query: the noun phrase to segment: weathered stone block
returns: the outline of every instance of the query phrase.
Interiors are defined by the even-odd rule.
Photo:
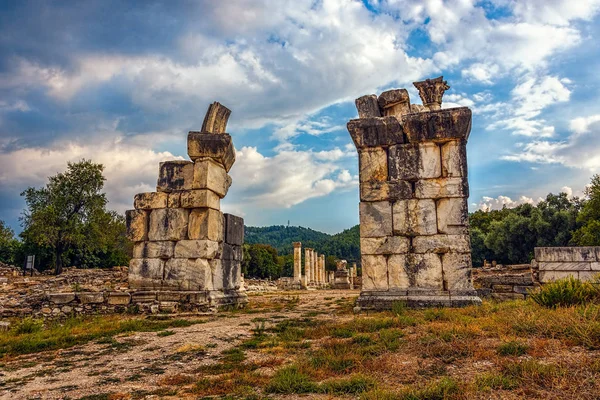
[[[225,235],[225,242],[230,244],[239,246],[243,245],[244,241],[244,221],[241,217],[230,214],[224,213]]]
[[[205,208],[201,209],[193,209],[190,213],[188,235],[189,239],[206,239],[219,242],[222,242],[224,238],[223,215],[220,211],[210,208]]]
[[[143,210],[126,210],[126,219],[127,235],[128,239],[135,242],[147,240],[148,236],[148,221],[147,212]]]
[[[437,223],[435,203],[433,200],[400,200],[394,203],[393,208],[393,230],[395,234],[406,236],[425,235],[433,235],[437,233]]]
[[[242,247],[242,246],[227,244],[229,243],[224,243],[223,246],[223,254],[221,258],[224,260],[231,260],[242,261],[243,254]]]
[[[211,208],[216,210],[220,210],[220,198],[214,191],[203,189],[205,190],[192,190],[181,192],[180,197],[180,206],[183,208]]]
[[[157,191],[168,192],[191,189],[193,178],[193,163],[189,161],[177,160],[162,162],[159,165],[159,176],[157,184]]]
[[[456,291],[457,290],[473,290],[472,279],[472,265],[470,253],[461,254],[455,253],[447,253],[442,255],[443,285],[444,290]]]
[[[225,133],[217,134],[204,133],[191,131],[188,134],[187,144],[188,148],[188,155],[192,160],[196,160],[200,158],[207,157],[213,159],[223,166],[228,173],[235,161],[235,151],[230,134]]]
[[[405,89],[393,89],[381,93],[378,99],[379,107],[382,109],[385,116],[390,116],[401,117],[402,115],[410,113],[410,101],[408,91]]]
[[[436,111],[408,114],[403,116],[402,120],[405,133],[410,143],[427,142],[445,142],[458,139],[462,139],[467,140],[470,134],[472,113],[470,109],[466,107],[461,107]]]
[[[224,167],[217,163],[211,159],[196,160],[194,164],[194,171],[192,189],[208,189],[216,193],[221,198],[225,197],[232,182]]]
[[[222,252],[220,242],[209,240],[182,240],[175,243],[174,256],[176,258],[188,258],[192,259],[199,258],[211,259],[220,257]]]
[[[174,250],[175,242],[171,241],[147,241],[143,242],[139,242],[134,244],[133,251],[133,258],[160,258],[165,259],[172,258],[174,254]]]
[[[379,202],[361,202],[359,206],[360,216],[360,238],[392,236],[392,206],[390,202],[386,201]]]
[[[180,258],[173,258],[166,261],[164,267],[164,274],[162,278],[162,290],[191,290],[190,287],[189,276],[190,264],[194,262],[191,260]]]
[[[224,289],[224,274],[223,267],[221,259],[214,259],[209,261],[210,268],[212,277],[213,290],[220,290]]]
[[[181,206],[180,204],[181,192],[172,192],[168,194],[167,207],[170,208],[180,208]]]
[[[413,254],[411,253],[406,255],[406,271],[411,289],[412,288],[443,290],[442,269],[442,263],[440,257],[436,254]]]
[[[76,294],[81,304],[99,304],[104,302],[104,294],[101,292],[81,292]]]
[[[590,263],[590,269],[593,271],[600,271],[600,262],[594,262]]]
[[[398,119],[394,117],[386,117],[380,118],[370,117],[351,120],[347,123],[347,128],[357,149],[369,147],[377,147],[381,146],[385,147],[396,144],[404,143],[403,129]]]
[[[437,178],[441,177],[441,162],[440,149],[438,145],[433,143],[420,143],[418,144],[406,144],[391,146],[389,150],[389,157],[388,161],[389,169],[389,180],[413,180],[429,178]]]
[[[369,181],[386,181],[388,178],[388,161],[387,152],[382,148],[370,148],[366,149],[362,149],[359,153],[360,182]]]
[[[517,300],[521,300],[525,299],[525,295],[517,293],[491,293],[491,298],[498,301]]]
[[[578,271],[578,278],[582,281],[588,281],[593,280],[600,277],[598,271]]]
[[[150,220],[148,234],[148,239],[151,241],[162,241],[166,240],[170,241],[183,240],[187,238],[188,224],[188,219],[189,211],[185,209],[179,209],[168,208],[164,209],[156,209],[151,211],[150,216]]]
[[[410,239],[402,236],[389,236],[387,237],[376,237],[370,238],[364,237],[360,239],[361,254],[374,255],[380,255],[401,254],[408,253],[410,248]]]
[[[160,289],[162,281],[164,270],[165,261],[161,259],[134,259],[130,259],[128,279],[129,277],[129,284],[131,288],[142,289]]]
[[[382,255],[361,255],[362,269],[362,291],[384,291],[389,289],[388,280],[387,264],[386,257]]]
[[[536,247],[534,250],[535,260],[539,262],[564,262],[585,261],[589,262],[600,261],[597,258],[597,253],[600,247]]]
[[[231,112],[232,111],[218,102],[213,102],[209,107],[207,111],[202,125],[201,132],[205,133],[216,134],[220,134],[225,132],[229,116],[230,116]]]
[[[469,197],[469,191],[467,179],[459,178],[440,178],[438,179],[429,179],[417,181],[415,185],[415,197],[422,199],[434,199],[458,197]]]
[[[513,286],[511,285],[493,285],[492,288],[495,292],[513,292]]]
[[[48,301],[56,305],[68,304],[69,303],[74,301],[76,297],[76,293],[48,293],[47,295]]]
[[[145,193],[139,193],[134,196],[134,209],[152,209],[167,208],[167,201],[169,194],[164,192],[149,192]]]
[[[467,165],[466,140],[455,140],[441,145],[442,176],[445,177],[467,177],[468,174],[467,169]]]
[[[383,201],[385,200],[390,201],[402,199],[408,199],[412,198],[412,186],[410,182],[404,181],[389,181],[385,182],[373,181],[368,182],[360,182],[360,201]]]
[[[540,271],[547,270],[570,271],[591,270],[592,264],[591,262],[584,262],[578,261],[580,262],[538,262],[538,267]]]
[[[223,285],[225,290],[232,289],[239,289],[241,286],[241,261],[227,259],[223,259],[221,263],[223,270]]]
[[[450,234],[468,234],[468,209],[467,198],[449,198],[445,199],[441,199],[436,202],[437,208],[437,225],[439,233]]]
[[[407,254],[394,254],[389,257],[387,262],[388,274],[389,290],[400,289],[407,289],[410,285],[408,273],[409,269],[407,267]]]
[[[381,117],[381,112],[378,104],[378,100],[376,95],[372,94],[363,96],[355,100],[355,104],[358,112],[359,118],[376,117]]]
[[[157,297],[157,292],[155,291],[138,291],[140,292],[135,292],[131,294],[132,302],[137,303],[146,303],[153,302]]]
[[[131,296],[129,293],[119,292],[109,292],[107,301],[109,305],[126,305],[130,304],[131,300]]]
[[[545,283],[564,278],[571,277],[578,279],[578,271],[539,271],[539,279],[540,283]]]
[[[413,252],[418,253],[436,253],[440,254],[453,252],[456,253],[470,253],[471,249],[470,244],[470,237],[468,234],[460,235],[443,235],[422,236],[418,236],[412,239]]]
[[[188,278],[190,290],[213,290],[212,272],[209,261],[204,259],[199,258],[194,261],[189,263],[190,269],[188,272]]]

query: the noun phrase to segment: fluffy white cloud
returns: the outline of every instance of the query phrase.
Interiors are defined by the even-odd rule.
[[[477,205],[477,209],[483,211],[499,210],[505,207],[508,208],[513,208],[523,204],[538,204],[536,203],[542,200],[542,199],[535,200],[532,198],[525,196],[521,196],[518,200],[513,200],[507,196],[500,195],[495,198],[484,196],[481,200]]]

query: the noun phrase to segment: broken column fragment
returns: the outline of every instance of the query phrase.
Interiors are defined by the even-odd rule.
[[[241,270],[244,225],[243,218],[220,212],[220,199],[225,197],[231,184],[231,177],[227,174],[235,161],[235,152],[230,134],[225,133],[230,110],[218,103],[214,103],[209,106],[201,131],[188,132],[188,154],[192,161],[175,160],[160,163],[156,192],[137,194],[134,199],[134,209],[127,212],[128,237],[135,243],[129,273],[130,288],[139,291],[158,291],[158,298],[174,300],[186,299],[194,307],[201,309],[245,304],[248,298],[243,292]]]
[[[374,108],[373,95],[363,97],[356,101],[360,118],[348,121],[348,129],[359,154],[361,260],[363,286],[357,304],[360,309],[390,308],[395,301],[404,301],[410,306],[458,306],[481,302],[472,287],[471,274],[467,200],[469,192],[467,174],[466,145],[471,130],[471,110],[465,107],[441,110],[443,92],[449,88],[443,77],[414,83],[423,100],[424,106],[411,105],[407,90],[399,89],[385,91],[378,98],[380,118]]]

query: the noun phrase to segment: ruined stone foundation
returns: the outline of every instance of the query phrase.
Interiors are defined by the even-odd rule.
[[[232,182],[228,173],[235,160],[235,153],[231,136],[224,132],[231,111],[218,103],[213,103],[208,109],[201,132],[189,132],[187,140],[188,154],[192,161],[168,161],[160,163],[157,191],[137,194],[134,199],[134,209],[126,212],[128,236],[134,242],[133,255],[129,268],[129,286],[137,292],[131,296],[138,301],[170,301],[184,303],[192,309],[215,308],[227,305],[240,305],[248,302],[243,288],[241,268],[244,226],[243,218],[220,212],[220,200],[225,197]]]
[[[362,290],[357,305],[360,309],[389,309],[395,301],[401,301],[412,307],[443,306],[460,306],[481,302],[472,286],[470,244],[467,203],[468,193],[466,145],[471,127],[471,111],[467,108],[440,109],[443,92],[449,88],[441,78],[415,83],[425,105],[410,105],[408,92],[404,89],[391,90],[381,94],[364,96],[356,100],[359,118],[348,122],[348,129],[359,153],[360,197],[360,236],[362,272]]]

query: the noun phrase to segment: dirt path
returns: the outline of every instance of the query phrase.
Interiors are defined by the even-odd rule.
[[[250,308],[245,311],[224,312],[216,315],[203,317],[204,322],[187,327],[169,329],[168,335],[155,332],[139,332],[119,336],[107,343],[92,342],[62,350],[40,353],[18,357],[0,366],[1,379],[5,383],[0,388],[0,399],[76,399],[86,396],[97,395],[89,398],[103,399],[107,393],[133,394],[134,398],[158,398],[169,397],[168,385],[163,381],[170,376],[185,374],[201,378],[198,368],[216,363],[221,357],[221,353],[237,345],[243,340],[252,336],[253,330],[274,324],[288,318],[311,317],[317,320],[344,319],[351,318],[350,312],[341,315],[340,311],[350,311],[353,298],[358,297],[358,291],[319,290],[299,292],[276,292],[250,296]]]

